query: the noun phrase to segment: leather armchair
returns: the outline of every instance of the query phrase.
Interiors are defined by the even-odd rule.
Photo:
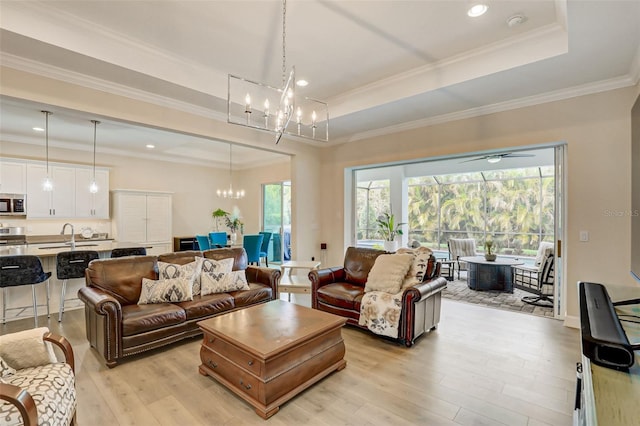
[[[334,267],[311,271],[309,275],[312,285],[312,308],[336,314],[347,318],[347,324],[367,329],[358,324],[360,313],[360,305],[369,273],[379,255],[388,253],[384,251],[364,248],[349,247],[346,252],[343,267]],[[402,305],[398,340],[408,346],[412,346],[416,339],[425,332],[436,328],[440,318],[441,291],[446,285],[447,281],[440,276],[440,264],[431,256],[424,281],[406,289],[402,295]]]

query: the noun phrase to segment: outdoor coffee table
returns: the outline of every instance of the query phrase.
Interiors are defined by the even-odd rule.
[[[200,352],[201,362],[199,373],[212,377],[254,407],[257,414],[266,419],[278,412],[281,405],[334,371],[342,370],[346,365],[344,358],[345,347],[340,330],[347,320],[342,317],[279,300],[265,303],[198,322],[199,327],[205,332]]]
[[[488,261],[482,256],[471,256],[469,257],[460,257],[459,260],[467,263],[467,284],[470,289],[475,290],[496,290],[508,292],[513,292],[512,265],[519,265],[525,262],[510,258],[499,257],[494,261]]]

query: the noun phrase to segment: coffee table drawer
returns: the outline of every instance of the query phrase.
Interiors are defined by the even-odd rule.
[[[227,382],[227,385],[236,389],[250,398],[264,403],[264,397],[263,384],[260,380],[241,368],[231,362],[220,355],[205,347],[201,348],[201,359],[204,366],[212,370],[215,378],[220,378]]]
[[[234,361],[237,365],[259,377],[264,377],[264,363],[257,359],[252,355],[236,347],[234,347],[227,342],[208,333],[205,333],[204,338],[204,346],[225,357]]]

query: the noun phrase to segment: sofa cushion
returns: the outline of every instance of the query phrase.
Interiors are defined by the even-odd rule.
[[[380,291],[395,294],[399,292],[404,279],[412,264],[414,256],[410,254],[385,254],[377,257],[368,277],[365,287],[365,292],[376,291]]]
[[[234,298],[229,293],[217,293],[215,294],[194,296],[193,301],[180,302],[176,304],[186,312],[186,319],[190,320],[218,314],[235,308]]]
[[[14,333],[0,335],[0,355],[11,368],[18,370],[29,367],[35,367],[57,362],[58,361],[53,350],[51,343],[43,340],[43,335],[50,330],[46,327],[26,330]]]
[[[123,336],[129,336],[178,324],[186,321],[186,314],[183,308],[176,304],[168,303],[161,304],[127,305],[122,307],[122,312]]]
[[[241,247],[237,247],[233,248],[220,248],[203,251],[203,255],[205,258],[219,260],[227,258],[233,258],[234,262],[232,270],[245,270],[248,265],[248,261],[246,251]]]
[[[183,277],[156,280],[151,280],[144,277],[142,280],[141,294],[137,305],[160,303],[169,303],[185,301],[193,299],[193,280]]]
[[[137,304],[140,297],[142,278],[157,279],[157,273],[156,256],[133,256],[105,259],[100,259],[90,262],[86,271],[86,275],[92,286],[99,288],[111,295],[122,305]]]
[[[386,253],[385,251],[372,249],[349,247],[345,254],[344,268],[345,272],[345,281],[352,284],[364,287],[369,273],[374,264],[377,257]]]
[[[74,374],[70,366],[65,363],[55,363],[46,365],[19,370],[16,374],[2,379],[3,383],[14,385],[26,390],[32,397],[36,406],[38,417],[38,425],[69,425],[73,417],[77,405]],[[5,401],[0,401],[0,418],[3,426],[24,425],[24,423],[18,409],[13,405]]]
[[[234,299],[236,307],[248,306],[253,304],[271,300],[272,298],[272,291],[271,287],[262,284],[252,283],[248,283],[249,288],[247,290],[233,291],[229,293]]]
[[[342,282],[329,284],[321,287],[317,290],[317,300],[323,303],[340,307],[345,309],[356,310],[356,300],[360,295],[360,299],[364,290],[362,287],[348,283]]]

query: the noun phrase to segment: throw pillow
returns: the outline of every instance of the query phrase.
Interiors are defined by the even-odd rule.
[[[200,282],[202,282],[203,276],[208,275],[212,275],[208,278],[214,279],[212,280],[217,281],[221,278],[217,277],[221,274],[230,273],[232,270],[234,262],[234,258],[227,258],[218,260],[206,258],[202,258],[201,263],[201,267]],[[207,284],[211,285],[211,280],[209,280]]]
[[[412,264],[403,281],[402,289],[405,289],[416,284],[422,283],[427,277],[430,255],[431,257],[432,252],[429,248],[421,247],[414,250],[403,248],[397,250],[396,254],[410,254],[413,258]]]
[[[140,297],[138,301],[138,305],[159,303],[168,303],[188,301],[193,300],[193,283],[182,277],[159,280],[153,280],[143,277]]]
[[[201,292],[202,296],[210,294],[241,290],[249,290],[250,287],[247,281],[245,271],[243,270],[238,270],[238,271],[214,273],[202,273],[202,287]]]
[[[159,280],[183,278],[192,283],[193,288],[192,295],[196,295],[200,293],[200,273],[202,266],[202,258],[198,258],[197,260],[183,265],[169,263],[158,261]]]
[[[380,291],[395,294],[399,292],[404,279],[411,266],[413,259],[413,255],[406,254],[387,254],[378,256],[368,276],[364,292],[376,291]]]
[[[0,336],[0,355],[8,365],[17,370],[49,364],[58,362],[51,343],[43,340],[43,335],[50,331],[45,326],[38,328]]]
[[[3,378],[12,375],[16,374],[16,370],[7,364],[5,360],[1,357],[0,358],[0,378]]]

